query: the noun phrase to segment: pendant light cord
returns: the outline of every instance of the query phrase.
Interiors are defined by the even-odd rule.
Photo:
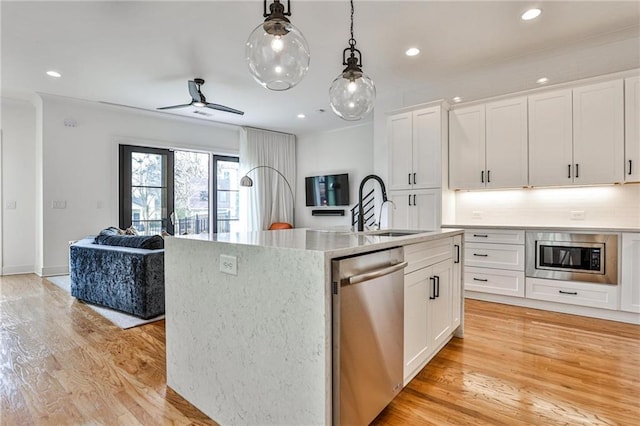
[[[354,38],[354,5],[353,0],[350,0],[351,9],[351,13],[350,17],[351,21],[350,26],[350,33],[351,37],[349,40],[349,44],[351,48],[351,49],[355,48],[356,41]]]

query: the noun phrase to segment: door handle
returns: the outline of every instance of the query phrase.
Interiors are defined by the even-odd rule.
[[[429,298],[430,300],[434,300],[436,298],[435,295],[435,277],[430,277],[430,282],[431,280],[432,285],[430,290],[433,290],[433,292],[434,296],[431,295],[432,292],[430,291]]]
[[[628,160],[629,168],[628,175],[631,175],[632,173],[632,160]]]
[[[456,250],[456,261],[455,259],[454,263],[460,263],[460,246],[456,244],[454,246]]]
[[[413,176],[413,184],[415,185],[417,183],[416,180],[416,174],[414,171]]]
[[[411,173],[408,173],[408,183],[410,186],[411,182]]]
[[[484,183],[484,170],[482,170],[481,173],[481,183]]]
[[[490,183],[490,170],[487,170],[487,183]]]
[[[408,197],[408,205],[411,206],[411,194],[409,194]]]
[[[416,206],[416,194],[413,194],[413,206]]]
[[[439,287],[440,278],[439,276],[435,276],[435,298],[438,298],[439,296]]]
[[[570,180],[571,176],[571,164],[569,164],[568,167],[568,176],[567,176]]]
[[[575,177],[578,178],[579,178],[579,165],[577,162],[575,165],[576,173]]]

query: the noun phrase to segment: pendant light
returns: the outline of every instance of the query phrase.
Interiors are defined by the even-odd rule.
[[[267,14],[266,0],[263,0],[263,4],[265,21],[256,27],[247,40],[245,54],[250,73],[259,84],[271,90],[280,91],[290,89],[300,82],[308,71],[310,59],[309,47],[303,35],[290,21],[286,16],[291,16],[289,0],[287,2],[287,13],[279,0],[274,0],[269,9],[271,13]]]
[[[354,9],[353,0],[350,0],[351,8],[351,21],[349,45],[343,52],[343,65],[347,65],[343,71],[333,82],[329,91],[331,107],[336,114],[344,120],[353,121],[358,120],[370,113],[373,108],[376,94],[376,90],[373,82],[362,70],[362,55],[360,51],[355,48],[356,42],[354,38],[353,23]],[[351,52],[347,59],[347,51]]]

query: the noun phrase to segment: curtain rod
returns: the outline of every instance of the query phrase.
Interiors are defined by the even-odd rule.
[[[297,136],[294,134],[276,131],[265,129],[257,128],[249,126],[241,126],[245,129],[249,129],[262,131],[267,132],[280,134],[292,136]]]

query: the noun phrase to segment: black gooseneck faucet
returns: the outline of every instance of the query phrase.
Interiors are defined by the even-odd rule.
[[[364,211],[362,203],[363,203],[363,189],[365,184],[368,180],[372,179],[376,180],[380,184],[382,195],[383,203],[388,202],[387,198],[386,189],[385,185],[382,179],[376,175],[372,174],[365,177],[361,182],[359,188],[358,201],[359,205],[358,212],[358,231],[364,231]]]

